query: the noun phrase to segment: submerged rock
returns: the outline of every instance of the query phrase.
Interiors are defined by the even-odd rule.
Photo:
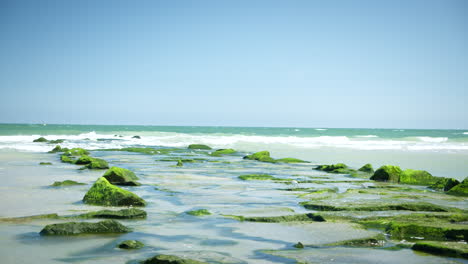
[[[369,173],[373,174],[374,172],[374,170],[371,164],[366,164],[364,165],[360,168],[357,170],[359,171],[367,173]]]
[[[180,160],[178,160],[176,166],[177,167],[183,167],[183,162]]]
[[[141,184],[134,181],[138,180],[138,177],[133,172],[127,169],[122,168],[118,167],[112,167],[106,171],[103,176],[105,178],[112,184],[121,185],[133,186],[137,186]]]
[[[401,222],[393,221],[388,224],[386,228],[386,232],[390,234],[393,239],[401,239],[414,240],[418,239],[435,240],[441,241],[450,240],[455,241],[468,239],[468,228],[463,225],[449,224],[441,225],[436,223],[436,224],[430,222],[426,223]]]
[[[200,216],[211,215],[211,213],[206,209],[200,209],[198,210],[194,210],[186,212],[187,214],[195,216]]]
[[[418,242],[413,245],[412,248],[414,250],[432,254],[450,257],[459,257],[463,258],[468,259],[468,244],[464,243],[454,242],[427,241],[426,241]]]
[[[274,160],[277,162],[286,163],[310,163],[310,162],[294,158],[284,158],[280,159],[278,159]]]
[[[48,142],[48,140],[46,138],[42,137],[39,138],[35,139],[34,138],[33,142]]]
[[[346,169],[349,167],[343,163],[337,163],[339,164],[324,165],[320,165],[315,168],[317,170],[328,172],[336,172],[337,170]]]
[[[205,262],[202,262],[190,259],[182,258],[176,256],[170,255],[157,255],[153,257],[145,260],[140,263],[145,264],[209,264]]]
[[[448,191],[447,190],[447,194],[459,196],[468,196],[468,177],[467,177],[459,184],[453,187]]]
[[[50,162],[40,162],[39,165],[52,165],[52,163]]]
[[[327,244],[324,246],[340,246],[361,247],[381,247],[385,245],[386,241],[385,235],[381,234],[377,234],[377,235],[371,237],[356,239],[341,241],[333,243]]]
[[[203,150],[211,150],[212,148],[206,145],[200,144],[192,144],[188,146],[188,149]]]
[[[146,202],[141,198],[129,191],[125,190],[113,185],[105,178],[101,176],[88,191],[83,199],[83,203],[90,204],[108,206],[145,206]]]
[[[283,216],[261,217],[248,217],[232,215],[224,215],[227,217],[235,219],[240,221],[259,222],[271,223],[290,222],[308,222],[312,221],[317,222],[324,222],[326,221],[321,215],[310,213],[305,214],[287,215]]]
[[[429,186],[431,188],[436,190],[447,191],[459,184],[461,183],[457,180],[452,178],[440,178],[437,182]]]
[[[401,175],[403,171],[397,166],[387,165],[385,165],[381,167],[370,177],[371,180],[389,182],[395,183],[399,183],[400,179],[400,175]]]
[[[131,138],[137,139],[141,139],[141,137],[137,135],[136,135]]]
[[[69,156],[65,155],[61,155],[60,158],[62,162],[67,163],[75,163],[75,160]]]
[[[82,218],[100,218],[121,219],[143,219],[147,217],[147,213],[143,210],[135,208],[130,208],[128,209],[124,209],[116,211],[108,210],[101,210],[84,214],[82,214],[75,217]]]
[[[114,220],[106,220],[99,222],[95,223],[79,222],[71,222],[55,224],[48,225],[40,231],[40,235],[71,235],[88,234],[111,233],[124,233],[131,232],[131,229],[125,226]]]
[[[82,185],[87,185],[84,183],[82,183],[71,180],[67,180],[63,181],[56,181],[50,186],[57,187],[65,186]]]
[[[62,143],[65,141],[62,139],[59,139],[55,140],[49,140],[48,143],[51,144],[57,144]]]
[[[301,204],[307,209],[311,210],[324,211],[395,211],[415,211],[438,212],[442,212],[459,211],[459,209],[446,207],[424,202],[410,203],[397,203],[360,205],[335,205],[321,204],[313,202],[302,202]]]
[[[125,240],[117,245],[118,248],[125,249],[139,249],[144,247],[144,244],[142,242],[135,240]]]
[[[238,177],[239,179],[247,181],[252,180],[273,180],[276,178],[271,175],[265,174],[250,174],[246,175],[242,175]]]
[[[211,152],[211,156],[219,156],[232,154],[236,153],[236,150],[232,149],[219,149],[217,150],[212,153]]]
[[[244,156],[243,159],[255,160],[263,162],[267,162],[274,163],[276,162],[275,159],[274,159],[270,157],[270,153],[267,151],[261,151],[250,155]]]

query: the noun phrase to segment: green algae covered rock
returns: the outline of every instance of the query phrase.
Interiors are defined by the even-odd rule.
[[[107,169],[109,168],[109,164],[105,160],[97,158],[92,158],[91,162],[86,165],[85,167],[89,169]]]
[[[71,180],[67,180],[63,181],[56,181],[50,186],[57,187],[65,186],[82,185],[87,185],[84,183],[82,183]]]
[[[39,165],[52,165],[52,163],[50,162],[40,162]]]
[[[276,162],[276,160],[270,157],[270,153],[267,151],[262,151],[243,157],[243,159],[255,160],[263,162],[267,162],[274,163]]]
[[[294,158],[283,158],[281,159],[277,159],[276,162],[287,163],[310,163],[310,162]]]
[[[276,178],[271,175],[265,174],[250,174],[246,175],[242,175],[238,177],[239,179],[247,181],[254,180],[273,180]]]
[[[135,182],[138,178],[133,172],[127,169],[122,168],[118,167],[112,167],[106,171],[103,176],[105,178],[112,184],[121,185],[137,186],[139,184]]]
[[[436,182],[441,178],[432,176],[429,172],[422,170],[417,170],[407,169],[400,174],[400,177],[399,182],[402,184],[423,185],[431,185],[436,183]]]
[[[347,169],[348,167],[348,166],[342,163],[337,163],[339,164],[325,165],[320,165],[315,168],[317,170],[328,172],[333,172],[342,169]]]
[[[205,262],[202,262],[190,259],[182,258],[176,256],[170,255],[157,255],[153,257],[145,260],[140,263],[145,264],[209,264]]]
[[[57,144],[62,143],[65,141],[62,139],[59,139],[55,140],[49,140],[48,143],[51,144]]]
[[[65,152],[69,150],[66,148],[61,148],[61,146],[60,145],[56,145],[53,149],[48,152],[49,153]]]
[[[437,190],[446,191],[444,192],[448,191],[460,183],[458,180],[451,178],[440,178],[437,182],[429,186],[431,188]]]
[[[124,209],[116,211],[108,210],[101,210],[87,213],[76,216],[76,218],[99,218],[120,219],[143,219],[147,217],[147,213],[143,210],[135,208],[127,208],[129,209]]]
[[[211,152],[211,156],[219,156],[232,154],[236,153],[236,150],[232,149],[219,149],[217,150],[212,153]]]
[[[192,144],[188,146],[188,149],[199,150],[211,150],[212,148],[206,145],[200,144]]]
[[[399,183],[400,179],[400,175],[401,175],[403,171],[397,166],[388,165],[384,165],[374,172],[373,176],[370,177],[371,180],[389,182],[395,183]]]
[[[188,214],[194,216],[200,216],[211,215],[211,213],[206,209],[200,209],[198,210],[194,210],[186,212]]]
[[[371,237],[356,239],[341,241],[333,243],[327,244],[324,246],[338,246],[359,247],[381,247],[385,245],[386,241],[385,235],[383,234],[378,234],[376,235]]]
[[[468,259],[468,244],[464,243],[456,242],[452,242],[430,241],[425,241],[421,242],[418,242],[413,245],[411,249],[418,251],[420,251],[431,254],[444,256],[451,257],[456,257]]]
[[[374,170],[371,164],[366,164],[364,165],[360,168],[357,170],[359,171],[367,173],[369,173],[373,174],[374,172]]]
[[[83,155],[79,157],[75,162],[75,164],[80,165],[84,165],[88,164],[92,162],[93,158],[87,155]]]
[[[145,206],[146,202],[141,198],[129,191],[125,190],[113,185],[105,178],[101,176],[88,191],[83,199],[83,203],[90,204],[108,206]]]
[[[232,218],[240,221],[259,222],[270,223],[293,222],[323,222],[327,221],[320,215],[311,213],[306,213],[308,214],[301,214],[291,215],[264,217],[250,217],[231,215],[223,215],[226,217]]]
[[[331,205],[312,202],[302,202],[301,204],[307,209],[311,210],[324,211],[396,211],[415,211],[438,212],[442,212],[459,211],[458,209],[441,206],[425,202],[405,203],[389,203],[362,205]]]
[[[42,137],[39,138],[35,139],[34,138],[33,142],[48,142],[48,140],[46,138]]]
[[[177,167],[183,167],[183,163],[182,160],[178,160],[176,166]]]
[[[76,156],[89,155],[90,153],[86,150],[82,148],[73,148],[64,152],[64,155],[71,156]]]
[[[468,177],[467,177],[459,184],[453,187],[447,191],[447,194],[459,196],[468,196]]]
[[[294,245],[292,246],[299,249],[303,249],[304,247],[304,245],[300,242],[299,242]]]
[[[135,240],[125,240],[118,244],[117,247],[123,249],[139,249],[144,247],[144,244],[142,242]]]
[[[99,222],[95,223],[79,222],[71,222],[55,224],[48,225],[40,231],[40,235],[48,236],[55,235],[70,235],[91,234],[114,233],[124,233],[131,232],[131,229],[125,226],[114,220],[106,220]]]
[[[393,239],[401,239],[414,240],[421,239],[442,241],[449,240],[455,241],[464,240],[468,239],[468,229],[465,225],[451,224],[443,224],[445,225],[434,224],[430,222],[426,223],[420,223],[392,221],[386,228],[386,232],[391,235]]]
[[[141,139],[141,137],[137,135],[136,135],[131,138],[137,139]]]
[[[62,162],[67,163],[75,163],[75,160],[69,156],[67,155],[61,155],[60,158]]]

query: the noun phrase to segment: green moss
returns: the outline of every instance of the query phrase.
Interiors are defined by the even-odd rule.
[[[461,183],[453,187],[448,191],[447,190],[447,194],[459,196],[468,196],[468,178],[465,178]]]
[[[360,168],[357,170],[359,171],[367,173],[369,173],[373,174],[374,172],[374,170],[371,164],[366,164],[364,165]]]
[[[356,239],[341,241],[333,243],[327,244],[324,246],[339,246],[360,247],[382,247],[386,244],[386,239],[384,235],[382,234],[378,234],[373,236],[365,238]]]
[[[87,185],[84,183],[82,183],[71,180],[67,180],[60,182],[61,181],[56,181],[50,186],[57,187],[67,186],[80,185]]]
[[[283,216],[261,217],[250,217],[231,215],[223,215],[226,217],[232,218],[240,221],[259,222],[271,223],[290,222],[308,222],[312,221],[317,222],[322,222],[326,221],[321,215],[310,213],[305,214],[287,215]]]
[[[117,247],[123,249],[139,249],[144,247],[144,244],[142,242],[135,240],[125,240],[118,244]]]
[[[458,257],[468,259],[468,246],[466,243],[452,242],[428,241],[420,242],[413,245],[412,248],[414,250],[436,255],[440,255],[450,257]]]
[[[400,175],[402,174],[402,170],[397,166],[388,165],[384,165],[377,170],[370,179],[372,180],[379,181],[390,182],[395,183],[399,183],[400,179]]]
[[[51,213],[53,214],[45,214],[29,216],[20,217],[6,218],[0,218],[0,222],[5,222],[20,223],[27,222],[35,220],[48,219],[60,219],[59,215],[55,213]]]
[[[41,142],[39,143],[44,142],[48,142],[48,140],[46,138],[42,137],[36,139],[34,139],[33,142]]]
[[[41,230],[40,235],[48,235],[46,236],[55,235],[68,235],[91,234],[114,233],[124,233],[131,232],[131,229],[125,226],[114,220],[105,220],[97,223],[77,222],[72,222],[48,225]]]
[[[281,159],[277,159],[276,162],[287,163],[310,163],[310,162],[294,158],[283,158]]]
[[[67,148],[63,148],[62,150],[61,146],[58,145],[56,146],[51,150],[50,149],[49,153],[53,153],[62,152],[68,151],[68,149]]]
[[[212,148],[206,145],[200,144],[192,144],[188,146],[188,149],[199,150],[211,150]]]
[[[238,177],[239,179],[248,181],[251,180],[272,180],[277,179],[271,175],[265,174],[249,174],[247,175],[242,175]]]
[[[270,157],[270,153],[267,151],[261,151],[250,155],[244,156],[243,159],[255,160],[263,162],[275,163],[276,161],[276,160]]]
[[[124,209],[116,211],[106,210],[101,210],[87,213],[76,216],[73,216],[73,218],[99,218],[120,219],[143,219],[147,217],[147,213],[143,210],[135,208],[131,208],[127,209]]]
[[[74,148],[67,150],[64,154],[64,155],[71,156],[77,156],[88,155],[90,154],[89,151],[86,150],[81,148]]]
[[[339,164],[325,165],[320,165],[315,168],[317,170],[328,172],[332,172],[332,173],[336,171],[337,170],[343,169],[347,169],[348,167],[348,166],[342,163],[337,163]]]
[[[69,156],[65,155],[61,155],[60,158],[62,162],[67,163],[75,163],[75,160]]]
[[[232,149],[219,149],[217,150],[212,153],[211,152],[211,156],[219,156],[232,154],[236,153],[236,150]]]
[[[145,264],[209,264],[205,262],[202,262],[190,259],[182,258],[176,256],[170,255],[157,255],[153,257],[145,260],[140,263]]]
[[[50,162],[40,162],[39,165],[52,165],[52,163]]]
[[[468,229],[463,225],[450,224],[440,225],[435,224],[431,223],[422,223],[400,222],[393,221],[388,224],[386,228],[386,232],[392,236],[392,239],[403,239],[412,240],[419,239],[423,238],[427,240],[464,240],[468,239]]]
[[[88,164],[92,162],[93,158],[87,155],[83,155],[79,157],[75,162],[75,164],[79,165],[83,165]]]
[[[211,215],[211,213],[206,209],[200,209],[198,210],[194,210],[186,212],[187,214],[195,216],[200,216]]]
[[[112,167],[106,171],[103,176],[105,178],[112,184],[121,185],[125,185],[136,186],[139,184],[134,181],[139,179],[138,178],[131,170],[130,172],[130,170],[118,167]]]
[[[358,205],[360,206],[352,205],[341,205],[339,206],[323,204],[318,204],[310,202],[302,202],[301,204],[307,209],[311,210],[324,211],[391,211],[395,210],[402,211],[416,211],[439,212],[443,212],[456,211],[459,209],[445,207],[429,203],[422,202],[414,203],[396,203],[386,204],[364,205]]]
[[[400,176],[399,182],[402,184],[423,185],[431,185],[436,183],[436,182],[441,178],[432,176],[431,174],[426,171],[422,170],[416,170],[408,169],[404,171],[403,172]]]
[[[303,249],[304,247],[304,245],[300,242],[299,242],[294,245],[292,246],[299,249]]]
[[[146,202],[141,198],[129,191],[120,188],[109,183],[107,179],[103,177],[100,177],[89,190],[84,197],[83,200],[84,203],[89,204],[108,206],[145,206]]]
[[[65,141],[62,139],[59,139],[55,140],[51,140],[47,142],[50,144],[57,144],[62,143]]]
[[[91,162],[85,166],[87,167],[85,168],[92,169],[107,169],[109,168],[109,164],[105,160],[97,158],[92,158]]]
[[[436,190],[447,191],[459,184],[461,183],[457,180],[452,178],[440,178],[437,182],[429,186],[431,188]]]
[[[176,166],[177,167],[183,167],[183,162],[180,160],[178,160]]]

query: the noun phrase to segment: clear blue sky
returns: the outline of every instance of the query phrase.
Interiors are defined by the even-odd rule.
[[[0,8],[0,122],[104,124],[202,125],[259,126],[450,128],[468,128],[468,1],[461,0],[363,1],[217,1],[37,1],[1,0]]]

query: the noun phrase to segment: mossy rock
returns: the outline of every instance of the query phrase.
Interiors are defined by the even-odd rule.
[[[413,250],[419,251],[431,254],[444,256],[451,257],[455,257],[468,259],[468,244],[464,243],[456,242],[452,242],[430,241],[419,242],[415,243],[412,247]]]
[[[422,185],[426,186],[431,185],[436,183],[436,182],[441,178],[432,176],[429,172],[422,170],[416,170],[408,169],[404,171],[403,171],[400,176],[399,183],[403,184]]]
[[[142,242],[135,240],[125,240],[118,244],[117,247],[123,249],[139,249],[144,247],[144,244]]]
[[[87,213],[76,216],[74,217],[77,218],[98,218],[119,219],[144,219],[147,217],[147,213],[143,210],[135,208],[127,208],[129,209],[124,209],[116,211],[108,210],[101,210]]]
[[[211,213],[206,209],[200,209],[198,210],[194,210],[186,212],[188,214],[194,216],[200,216],[211,215]]]
[[[452,188],[461,183],[457,180],[452,178],[440,178],[437,182],[429,186],[431,188],[436,190],[445,191],[445,192],[450,190]]]
[[[64,155],[71,156],[79,156],[88,155],[90,154],[89,151],[86,150],[82,148],[73,148],[64,152]]]
[[[348,166],[342,163],[337,163],[339,164],[324,165],[320,165],[315,168],[317,170],[328,172],[332,172],[332,173],[338,170],[347,169],[348,167]]]
[[[301,204],[307,209],[311,210],[324,211],[395,211],[393,210],[402,211],[415,211],[438,212],[442,212],[459,211],[459,209],[454,208],[450,208],[429,203],[424,202],[414,203],[394,203],[388,204],[354,205],[341,205],[337,206],[335,205],[319,204],[312,202],[302,202]]]
[[[183,167],[183,162],[180,160],[178,160],[176,166],[177,167]]]
[[[422,238],[428,240],[436,240],[440,241],[451,240],[455,241],[466,240],[468,239],[468,228],[464,225],[449,224],[441,225],[430,223],[431,222],[425,223],[401,222],[393,221],[388,224],[386,228],[386,232],[392,236],[392,239],[399,239],[416,240]]]
[[[153,257],[145,260],[140,263],[144,264],[208,264],[208,263],[190,259],[182,258],[172,255],[157,255]]]
[[[242,175],[238,177],[239,179],[247,181],[254,180],[275,180],[276,178],[271,175],[265,174],[250,174],[246,175]]]
[[[297,243],[292,246],[299,249],[303,249],[305,246],[300,242]]]
[[[27,222],[35,220],[50,219],[59,219],[61,218],[58,214],[54,213],[50,214],[45,214],[29,216],[18,217],[8,218],[0,218],[0,222],[4,222],[21,223]]]
[[[95,223],[81,222],[71,222],[55,224],[48,225],[40,231],[40,235],[49,236],[73,235],[88,234],[118,233],[124,233],[131,232],[131,229],[125,226],[114,220],[106,220]]]
[[[55,140],[49,140],[48,143],[51,144],[59,144],[64,142],[64,140],[62,139],[59,139]]]
[[[50,186],[57,187],[67,186],[82,185],[87,185],[84,183],[82,183],[71,180],[66,180],[62,181],[56,181]]]
[[[276,161],[276,160],[270,157],[270,153],[267,151],[261,151],[250,155],[244,156],[243,159],[255,160],[263,162],[275,163]]]
[[[293,222],[325,222],[326,220],[321,215],[310,213],[305,214],[287,215],[283,216],[261,217],[250,217],[231,215],[225,215],[225,217],[227,217],[235,219],[240,221],[259,222],[270,223]]]
[[[137,135],[136,135],[131,138],[137,139],[141,139],[141,137]]]
[[[233,154],[237,152],[237,151],[233,149],[219,149],[217,150],[212,153],[211,152],[211,156],[215,156],[217,157],[219,156]]]
[[[398,166],[386,165],[385,165],[381,167],[370,177],[371,180],[380,181],[386,182],[399,183],[400,179],[400,175],[404,172]]]
[[[365,238],[356,239],[341,241],[333,243],[327,244],[324,246],[338,246],[359,247],[382,247],[385,245],[386,241],[385,235],[381,234],[377,234],[377,235]]]
[[[127,169],[118,167],[112,167],[106,171],[103,176],[105,178],[112,184],[119,185],[136,186],[140,185],[136,182],[134,181],[138,180],[138,178],[133,172]]]
[[[357,170],[359,171],[372,174],[374,173],[374,170],[371,164],[368,163],[368,164],[363,165],[362,167]]]
[[[89,169],[107,169],[109,168],[109,164],[105,160],[97,158],[92,158],[91,162],[86,165],[85,167]]]
[[[75,159],[74,159],[71,157],[67,155],[64,154],[60,156],[61,162],[67,163],[71,163],[73,164],[75,163]]]
[[[459,196],[468,196],[468,178],[465,178],[461,183],[453,187],[448,191],[447,190],[447,194]]]
[[[33,142],[37,142],[41,143],[44,142],[48,142],[48,140],[46,138],[42,137],[36,139],[34,139]]]
[[[52,165],[52,163],[50,162],[40,162],[39,165]]]
[[[146,202],[141,198],[129,191],[125,190],[113,185],[104,177],[100,177],[88,191],[83,199],[83,203],[90,204],[108,206],[145,206]]]
[[[212,148],[206,145],[200,144],[192,144],[188,146],[188,149],[199,150],[211,150]]]
[[[281,159],[276,159],[276,162],[285,163],[310,163],[310,162],[294,158],[283,158]]]
[[[91,163],[94,158],[91,157],[87,155],[83,155],[79,157],[75,162],[75,164],[80,165],[85,165]]]
[[[56,145],[53,149],[48,152],[48,153],[52,153],[63,152],[70,150],[67,148],[61,148],[61,146],[60,145]]]

